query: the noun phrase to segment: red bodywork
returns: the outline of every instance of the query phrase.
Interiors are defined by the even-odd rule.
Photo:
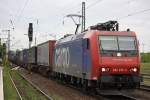
[[[52,66],[53,64],[53,62],[54,58],[53,60],[54,56],[54,49],[56,41],[55,40],[51,41],[53,40],[49,41],[49,65]]]
[[[140,57],[138,52],[138,55],[133,57],[121,56],[122,57],[113,56],[113,55],[110,57],[101,56],[99,44],[98,36],[104,35],[113,36],[117,35],[118,36],[132,36],[136,37],[135,33],[130,31],[130,32],[125,31],[121,32],[100,31],[94,30],[93,31],[89,31],[85,37],[86,38],[88,38],[90,42],[90,49],[91,53],[92,63],[91,73],[89,77],[90,80],[95,80],[100,79],[102,75],[116,75],[120,74],[133,75],[139,76],[140,68]],[[131,72],[130,69],[134,67],[135,67],[139,70],[135,73]],[[109,68],[109,71],[105,73],[102,73],[101,69],[103,68]],[[139,53],[138,43],[136,38],[137,47]]]

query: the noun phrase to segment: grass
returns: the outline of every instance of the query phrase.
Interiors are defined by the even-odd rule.
[[[144,79],[144,84],[150,86],[150,79]]]
[[[12,78],[14,79],[16,84],[18,85],[16,86],[20,88],[20,90],[19,90],[22,96],[23,96],[23,100],[48,100],[45,96],[38,91],[33,87],[25,80],[19,75],[17,71],[13,70],[14,71],[11,71]]]
[[[13,79],[15,83],[17,88],[18,88],[21,95],[23,99],[24,100],[48,100],[45,96],[38,91],[31,85],[19,75],[17,71],[14,70],[10,70],[10,66],[9,68],[8,64],[4,64],[3,74],[4,86],[4,99],[7,100],[19,100],[19,97],[11,81],[9,76],[9,72],[10,72]]]
[[[11,70],[11,74],[14,80],[15,78],[15,81],[19,81],[17,83],[20,88],[22,88],[22,89],[24,93],[25,91],[23,100],[46,100],[48,99],[44,97],[46,96],[44,96],[40,93],[38,92],[40,91],[38,91],[34,88],[25,80],[18,74],[18,71],[13,70],[12,72]],[[56,94],[51,95],[53,94],[48,94],[55,100],[65,100],[63,98]]]
[[[141,66],[141,73],[143,73],[150,74],[150,63],[142,63]],[[144,84],[146,85],[150,85],[150,79],[144,79]]]
[[[142,63],[141,66],[141,73],[145,73],[150,74],[150,63]]]
[[[18,94],[17,93],[10,79],[9,74],[9,70],[10,70],[7,66],[7,65],[2,66],[4,67],[3,70],[3,80],[4,84],[3,82],[4,88],[3,86],[4,90],[4,99],[7,100],[19,100]]]

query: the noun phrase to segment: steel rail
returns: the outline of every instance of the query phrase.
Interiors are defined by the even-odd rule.
[[[139,89],[141,90],[150,92],[150,86],[145,85],[141,85]]]
[[[46,99],[53,100],[53,98],[48,95],[44,92],[37,86],[30,81],[24,76],[18,72],[18,74],[30,84],[37,90],[41,93],[46,97],[48,98]]]
[[[140,75],[146,76],[150,76],[150,74],[144,73],[143,73]]]
[[[137,98],[135,98],[135,97],[123,94],[121,95],[132,100],[137,100]]]
[[[21,95],[14,82],[10,73],[9,71],[9,76],[11,80],[11,81],[13,84],[14,88],[15,88],[18,95],[20,99],[21,100],[23,100]]]
[[[136,98],[128,95],[122,94],[118,95],[103,95],[105,96],[101,95],[102,96],[108,99],[109,100],[139,100]]]
[[[150,76],[143,76],[144,79],[150,79]]]

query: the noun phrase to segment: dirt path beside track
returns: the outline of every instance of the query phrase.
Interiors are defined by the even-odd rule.
[[[28,71],[24,69],[19,69],[19,72],[27,78],[37,86],[43,91],[50,96],[55,100],[96,100],[96,98],[86,95],[81,92],[68,87],[64,86],[63,85],[58,83],[58,82],[50,80],[35,73],[29,74],[28,75]]]

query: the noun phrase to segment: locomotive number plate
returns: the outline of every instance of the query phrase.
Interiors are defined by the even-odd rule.
[[[126,72],[129,71],[125,68],[114,68],[113,67],[112,72]]]

